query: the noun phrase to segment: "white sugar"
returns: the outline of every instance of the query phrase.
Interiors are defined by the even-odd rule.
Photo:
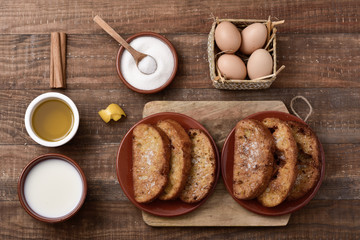
[[[151,90],[156,89],[160,87],[165,84],[172,74],[174,69],[174,57],[168,45],[159,39],[154,37],[139,37],[131,41],[130,45],[135,49],[154,58],[157,64],[155,72],[151,74],[145,74],[140,71],[137,66],[135,61],[129,52],[125,50],[121,57],[121,66],[120,66],[122,74],[125,79],[129,84],[138,89],[145,90]],[[141,60],[139,64],[143,70],[150,71],[153,66],[144,57],[144,64]]]
[[[143,73],[146,74],[151,74],[155,72],[157,67],[157,64],[154,58],[150,56],[147,56],[140,60],[140,61],[138,65],[139,70]]]

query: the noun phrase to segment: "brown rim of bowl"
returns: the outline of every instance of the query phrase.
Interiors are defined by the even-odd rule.
[[[121,72],[121,66],[120,68],[121,63],[120,56],[121,58],[123,51],[126,49],[122,46],[120,46],[116,59],[116,66],[117,72],[119,77],[126,86],[132,90],[139,93],[148,94],[156,93],[162,90],[168,86],[173,80],[176,74],[178,67],[178,57],[175,49],[171,42],[163,36],[157,33],[151,32],[140,32],[129,37],[129,38],[125,40],[129,43],[136,38],[143,36],[149,36],[157,38],[165,43],[170,49],[173,55],[174,61],[174,68],[172,73],[168,80],[161,86],[158,88],[150,90],[143,90],[136,88],[127,82],[123,76]]]
[[[86,178],[84,173],[80,167],[75,161],[68,157],[61,154],[51,153],[49,154],[45,154],[37,157],[30,161],[23,170],[19,178],[18,185],[18,194],[19,200],[21,204],[27,213],[34,218],[40,221],[48,223],[53,223],[62,222],[69,219],[73,216],[79,211],[83,204],[85,200],[87,192],[87,185]],[[80,200],[76,207],[72,211],[65,215],[60,217],[54,218],[50,218],[40,215],[30,208],[26,201],[24,193],[24,183],[27,176],[30,171],[34,166],[43,161],[50,159],[55,159],[53,158],[63,160],[71,164],[77,170],[81,177],[83,185],[83,192]]]

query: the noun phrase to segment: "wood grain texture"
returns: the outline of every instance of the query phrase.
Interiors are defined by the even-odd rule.
[[[13,0],[0,3],[0,234],[1,239],[235,239],[360,239],[360,191],[359,153],[360,149],[360,77],[359,73],[360,57],[360,26],[359,22],[360,2],[356,0],[305,0],[289,1],[285,0],[173,1],[143,1],[86,0],[66,1],[62,0],[36,1]],[[326,173],[324,181],[315,199],[300,211],[293,214],[288,226],[279,228],[151,228],[142,221],[141,212],[126,199],[116,179],[115,160],[117,149],[123,136],[130,127],[142,117],[142,109],[147,102],[156,100],[225,101],[266,100],[281,100],[289,107],[290,100],[296,95],[302,95],[309,99],[315,110],[308,123],[315,130],[324,146],[326,157]],[[287,21],[278,28],[278,64],[287,66],[269,90],[257,91],[221,91],[213,88],[210,81],[206,49],[207,36],[214,16],[225,18],[267,18],[268,14]],[[16,186],[18,177],[23,167],[34,157],[49,152],[63,153],[75,159],[84,170],[89,184],[88,196],[84,206],[78,214],[67,222],[51,225],[38,222],[27,215],[18,202]],[[174,44],[179,56],[179,70],[173,83],[161,93],[150,95],[140,95],[129,90],[119,81],[114,65],[118,45],[91,20],[97,13],[125,38],[140,31],[153,31],[163,34]],[[40,94],[49,91],[50,32],[67,32],[67,70],[68,90],[57,90],[71,97],[79,108],[81,117],[80,128],[74,139],[64,146],[52,149],[39,146],[30,139],[25,130],[23,121],[25,110],[30,101]],[[113,102],[120,104],[127,114],[127,118],[108,124],[104,124],[96,112]],[[298,101],[295,106],[302,115],[306,114],[306,105]]]
[[[167,89],[159,93],[151,95],[141,95],[128,89],[108,90],[75,90],[59,91],[72,98],[80,111],[80,126],[77,134],[69,144],[74,145],[106,143],[119,143],[122,137],[131,126],[142,118],[141,111],[145,103],[155,100],[183,100],[194,101],[203,100],[210,101],[253,100],[282,100],[289,107],[290,100],[295,96],[302,95],[308,99],[314,108],[314,112],[307,122],[314,129],[323,143],[360,143],[360,110],[355,103],[360,102],[360,96],[357,88],[333,88],[291,89],[284,90],[271,88],[264,91],[220,91],[216,89]],[[44,92],[39,90],[0,90],[0,144],[34,144],[26,132],[23,120],[27,105],[37,96]],[[96,113],[113,102],[119,104],[129,116],[117,122],[112,122],[105,124]],[[306,115],[307,108],[300,103],[294,106],[302,116]]]
[[[59,153],[64,154],[75,160],[84,171],[88,184],[88,192],[87,199],[91,201],[99,201],[103,200],[116,201],[124,201],[127,199],[121,189],[117,179],[115,167],[116,161],[116,155],[120,142],[119,138],[119,143],[113,144],[84,145],[80,148],[79,146],[66,145],[58,148],[47,148],[36,145],[0,145],[0,157],[1,161],[0,170],[0,203],[3,201],[18,201],[16,185],[22,170],[30,160],[40,155],[48,153]],[[360,177],[359,173],[360,169],[358,162],[360,161],[360,144],[323,144],[325,153],[326,167],[324,180],[320,189],[315,198],[322,200],[348,200],[355,199],[360,200]]]
[[[158,217],[143,211],[142,215],[144,222],[150,226],[159,227],[202,227],[210,226],[219,227],[223,226],[227,227],[246,226],[287,226],[291,214],[279,216],[264,216],[253,213],[240,206],[231,196],[226,189],[222,180],[220,179],[216,187],[215,191],[203,205],[191,213],[176,217],[169,218],[165,217]]]
[[[57,224],[45,224],[32,218],[23,210],[18,202],[0,202],[1,239],[39,239],[39,235],[44,239],[159,239],[272,239],[288,239],[290,235],[300,239],[356,239],[360,237],[359,219],[353,215],[360,211],[360,200],[313,200],[305,209],[294,214],[286,227],[273,228],[269,227],[247,228],[232,227],[222,228],[208,228],[204,227],[192,228],[173,227],[169,228],[153,228],[146,225],[141,219],[141,214],[129,201],[85,201],[83,208],[72,218],[66,222]]]
[[[0,9],[0,22],[8,23],[0,26],[0,31],[4,33],[18,33],[22,34],[35,33],[45,33],[57,31],[63,31],[69,33],[99,33],[103,30],[94,25],[92,20],[97,14],[110,24],[119,33],[134,33],[142,31],[153,31],[163,33],[176,32],[199,33],[205,33],[209,30],[203,26],[210,25],[213,16],[224,18],[253,19],[266,19],[270,15],[280,19],[286,19],[286,25],[280,29],[284,32],[307,33],[323,33],[332,32],[351,33],[360,31],[359,21],[359,3],[355,0],[334,1],[320,0],[312,1],[308,0],[296,1],[277,0],[268,2],[263,0],[244,0],[240,2],[235,0],[219,2],[215,0],[205,1],[162,1],[158,0],[147,3],[142,1],[115,1],[107,0],[100,2],[83,0],[71,2],[61,0],[48,2],[32,0],[28,1],[15,0],[10,2],[3,3]]]
[[[360,72],[357,67],[360,63],[360,51],[359,47],[360,39],[359,34],[318,34],[314,35],[300,34],[279,34],[277,39],[278,43],[278,65],[286,65],[286,69],[281,72],[271,88],[276,88],[349,87],[360,87]],[[109,35],[75,35],[67,35],[68,46],[67,51],[67,85],[69,89],[122,89],[126,86],[121,83],[116,71],[115,60],[119,45]],[[48,89],[48,85],[50,73],[49,65],[50,47],[50,35],[0,35],[0,83],[3,89]],[[177,51],[179,58],[179,68],[176,76],[169,88],[213,88],[209,74],[209,67],[207,61],[207,34],[164,34],[172,42]]]

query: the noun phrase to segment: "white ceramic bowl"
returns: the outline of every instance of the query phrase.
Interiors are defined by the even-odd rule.
[[[68,97],[63,94],[54,92],[49,92],[40,95],[33,100],[29,105],[26,111],[25,116],[25,126],[28,133],[31,138],[36,142],[41,145],[48,147],[57,147],[62,145],[70,141],[75,135],[78,129],[79,125],[79,121],[80,119],[78,110],[76,106],[72,100]],[[37,106],[43,102],[52,99],[56,99],[64,101],[70,108],[73,112],[74,120],[73,126],[70,132],[67,136],[60,140],[55,142],[47,141],[39,137],[35,132],[32,126],[32,116]]]

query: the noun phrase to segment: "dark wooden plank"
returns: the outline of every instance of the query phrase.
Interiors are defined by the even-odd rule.
[[[325,176],[323,182],[319,191],[315,197],[317,199],[360,199],[360,167],[358,163],[360,160],[360,144],[324,144],[325,160]]]
[[[274,83],[271,88],[292,88],[331,87],[360,87],[360,73],[357,68],[360,64],[359,34],[320,34],[316,35],[298,34],[278,34],[278,65],[286,65],[285,69]],[[118,44],[107,35],[68,35],[67,62],[67,81],[68,89],[121,89],[126,87],[118,78],[115,66]],[[49,89],[49,72],[50,40],[49,35],[0,35],[0,86],[4,89]],[[165,34],[177,50],[179,57],[179,68],[176,78],[169,88],[212,88],[207,60],[207,34]]]
[[[360,60],[358,57],[360,53],[358,46],[360,42],[360,34],[336,34],[335,39],[333,34],[319,34],[310,36],[305,34],[292,35],[288,34],[280,34],[278,40],[278,66],[285,65],[286,67],[284,71],[280,73],[278,78],[271,87],[284,87],[288,88],[299,87],[354,87],[360,87],[360,81],[359,83],[360,73],[356,66]]]
[[[17,182],[23,168],[34,158],[43,154],[50,153],[55,153],[64,154],[77,162],[83,170],[87,180],[88,186],[88,190],[87,199],[92,200],[126,200],[127,198],[122,191],[117,179],[116,170],[116,156],[119,144],[100,144],[96,146],[85,145],[80,147],[70,146],[64,146],[56,148],[46,148],[39,145],[20,145],[16,146],[12,145],[4,145],[0,146],[0,158],[2,163],[0,169],[0,178],[2,183],[0,186],[0,201],[7,200],[17,200]]]
[[[82,168],[87,178],[88,186],[88,192],[87,199],[92,201],[111,200],[126,200],[127,198],[122,191],[117,179],[116,168],[116,159],[119,143],[113,144],[99,144],[95,145],[89,145],[85,144],[77,146],[73,145],[67,145],[57,148],[47,148],[37,145],[0,145],[0,157],[1,161],[0,174],[1,185],[0,186],[0,201],[17,200],[17,182],[22,170],[30,160],[40,155],[48,153],[58,153],[67,155],[76,161]],[[326,164],[325,177],[322,185],[315,199],[327,199],[331,200],[342,199],[360,199],[360,166],[357,164],[360,160],[360,144],[324,144]],[[227,194],[225,188],[220,190]]]
[[[214,0],[210,0],[205,2],[193,1],[152,1],[151,4],[143,1],[115,1],[107,0],[99,2],[95,1],[55,1],[39,3],[35,0],[26,1],[17,0],[4,2],[0,9],[0,22],[5,23],[0,25],[0,31],[4,33],[46,33],[54,31],[64,31],[70,33],[101,33],[101,29],[93,23],[92,19],[95,15],[99,14],[117,30],[122,33],[134,33],[142,31],[152,31],[166,33],[182,32],[207,33],[212,20],[212,16],[217,16],[221,18],[264,19],[271,15],[280,19],[286,19],[286,25],[280,28],[282,32],[311,33],[346,32],[346,33],[359,32],[360,27],[358,23],[359,13],[359,2],[355,0],[333,1],[322,0],[312,1],[290,1],[283,0],[271,1],[261,0],[257,1],[245,0],[240,2],[235,0],[219,2]]]
[[[76,145],[106,143],[119,143],[122,137],[131,126],[142,118],[142,110],[145,103],[154,100],[189,100],[193,101],[200,100],[212,101],[251,100],[257,101],[272,100],[281,100],[289,107],[290,100],[295,96],[302,95],[308,98],[314,109],[313,115],[309,118],[308,123],[316,132],[323,143],[360,143],[360,110],[357,104],[360,100],[359,89],[340,88],[300,89],[270,89],[263,91],[222,91],[215,89],[167,89],[158,94],[144,95],[136,93],[128,89],[110,90],[66,90],[59,91],[69,96],[77,105],[80,112],[80,125],[77,135],[69,144]],[[37,96],[45,92],[37,90],[0,90],[0,144],[34,144],[26,132],[23,120],[27,105]],[[118,122],[103,123],[97,112],[113,102],[120,104],[128,116]],[[307,107],[302,104],[295,106],[304,117]]]
[[[85,238],[116,239],[250,239],[360,239],[360,221],[358,217],[360,210],[359,160],[360,144],[360,82],[359,15],[360,3],[356,0],[329,1],[325,0],[277,1],[256,0],[226,1],[142,1],[50,1],[46,2],[15,0],[1,3],[0,10],[0,210],[0,239],[81,239]],[[326,160],[326,174],[323,184],[315,198],[303,209],[293,214],[288,226],[281,228],[153,228],[145,225],[141,218],[141,212],[129,202],[118,184],[115,169],[115,159],[119,142],[128,129],[141,118],[141,111],[147,101],[158,100],[283,100],[289,108],[289,101],[296,95],[305,95],[314,106],[314,113],[309,120],[309,124],[317,133],[324,145]],[[223,18],[267,18],[268,14],[287,21],[278,28],[278,64],[287,66],[269,90],[244,92],[220,91],[212,88],[209,76],[206,50],[207,36],[214,15]],[[74,218],[64,223],[51,225],[38,222],[27,215],[18,202],[16,185],[21,169],[34,157],[50,151],[65,154],[76,160],[84,170],[89,184],[88,196],[84,206]],[[45,148],[34,143],[28,136],[24,128],[23,119],[26,107],[34,97],[49,90],[49,34],[53,31],[64,31],[68,33],[68,90],[58,90],[71,97],[79,107],[81,118],[81,125],[77,135],[70,143],[58,148]],[[125,37],[140,31],[154,31],[164,34],[174,45],[178,51],[180,64],[178,73],[173,84],[163,92],[152,95],[141,95],[128,90],[118,79],[114,65],[118,45],[91,20],[97,13]],[[96,112],[112,102],[120,103],[129,116],[116,123],[104,124]],[[297,107],[304,116],[307,107],[299,102]]]
[[[257,238],[264,239],[286,239],[290,237],[296,239],[356,239],[360,237],[359,219],[354,213],[360,212],[360,200],[342,200],[338,201],[322,200],[313,200],[306,207],[293,214],[287,227],[235,228],[237,227],[227,228],[155,228],[147,226],[142,220],[140,211],[127,201],[86,201],[83,207],[76,216],[66,222],[57,224],[45,224],[31,218],[21,207],[19,203],[6,201],[0,202],[0,230],[0,238],[5,239],[90,239],[181,239],[253,239]]]

